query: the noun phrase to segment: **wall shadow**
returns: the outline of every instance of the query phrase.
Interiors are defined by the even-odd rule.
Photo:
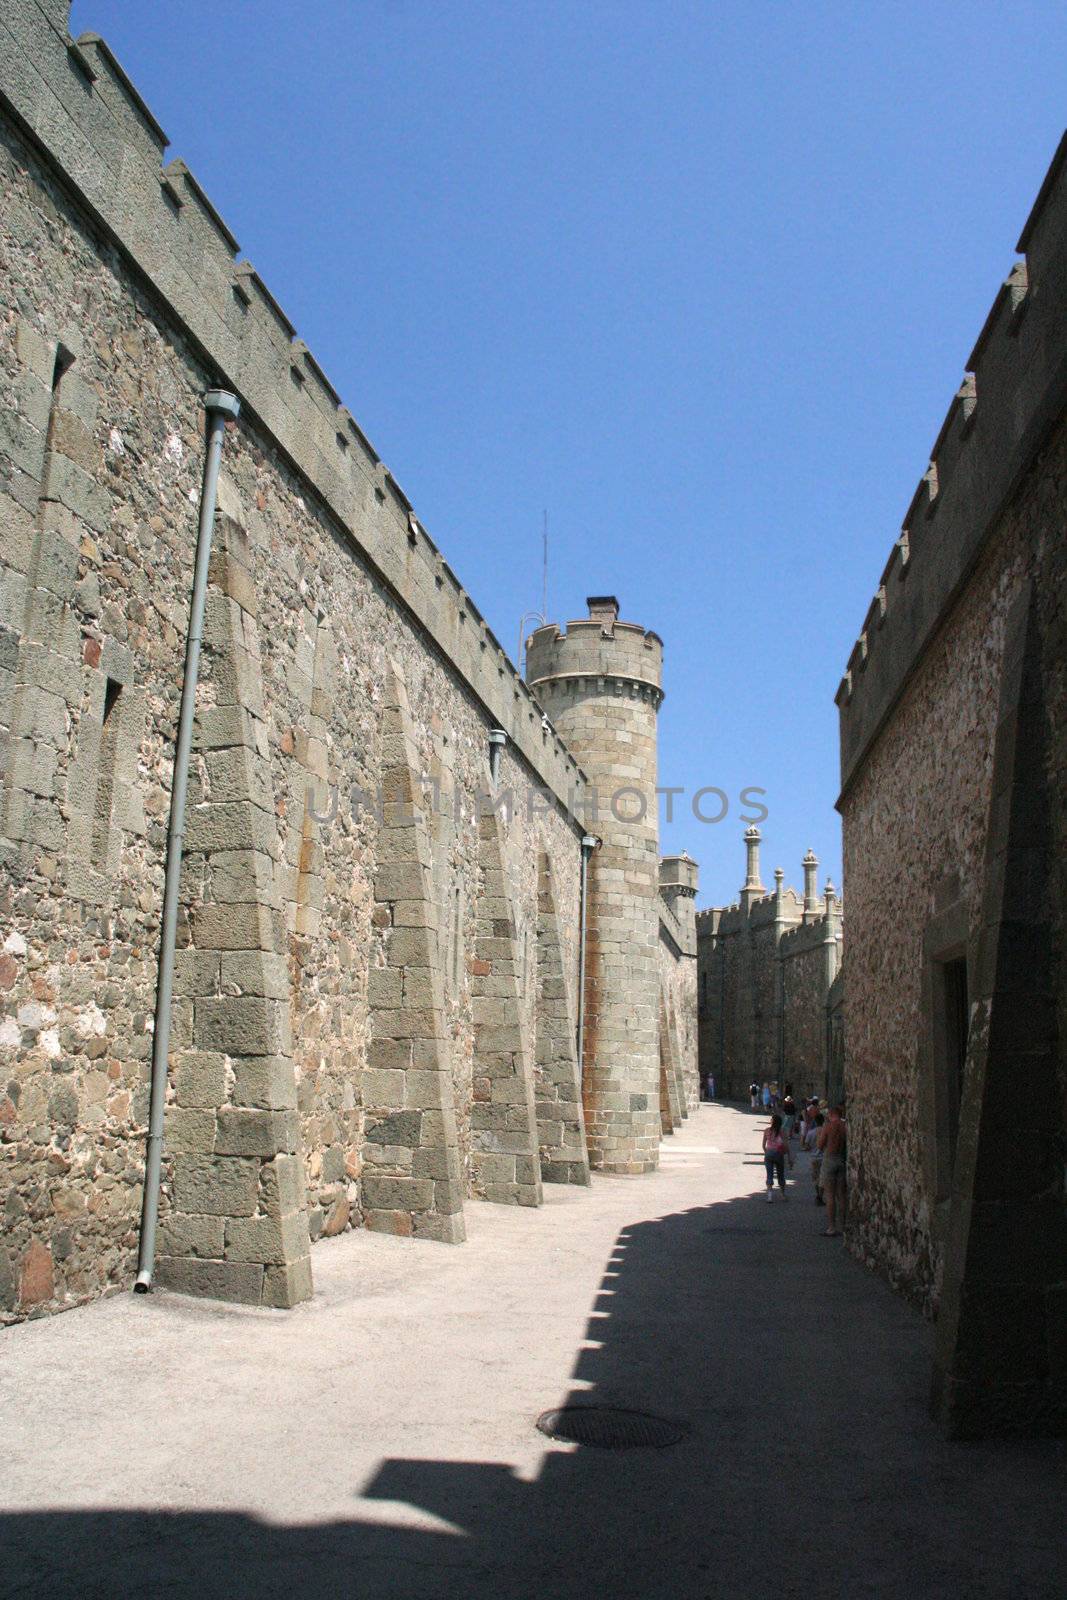
[[[950,1446],[926,1417],[930,1332],[906,1306],[819,1232],[821,1218],[802,1167],[789,1206],[765,1204],[753,1173],[753,1195],[634,1224],[618,1233],[570,1379],[569,1399],[637,1407],[686,1422],[684,1441],[664,1450],[616,1451],[551,1447],[532,1483],[501,1462],[385,1459],[369,1485],[353,1484],[354,1520],[309,1526],[274,1526],[245,1515],[138,1511],[56,1512],[0,1515],[0,1593],[9,1597],[247,1596],[280,1593],[435,1600],[599,1600],[603,1596],[737,1597],[948,1595],[1058,1600],[1063,1591],[1060,1539],[1066,1453],[1058,1442]],[[443,1520],[433,1529],[371,1523],[374,1502],[399,1503]]]

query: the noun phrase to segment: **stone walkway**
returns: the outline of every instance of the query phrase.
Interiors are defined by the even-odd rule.
[[[125,1295],[0,1336],[0,1591],[6,1596],[371,1596],[389,1600],[575,1600],[907,1596],[1059,1600],[1065,1591],[1061,1543],[1067,1473],[1062,1445],[948,1446],[925,1418],[929,1330],[833,1241],[823,1239],[803,1161],[787,1204],[764,1204],[756,1119],[744,1111],[704,1107],[664,1146],[662,1171],[644,1179],[596,1179],[591,1192],[549,1186],[540,1211],[468,1204],[469,1243],[457,1248],[356,1233],[315,1247],[316,1300],[287,1313]],[[613,1452],[550,1445],[533,1427],[536,1414],[570,1395],[648,1409],[689,1424],[686,1440],[668,1449]]]

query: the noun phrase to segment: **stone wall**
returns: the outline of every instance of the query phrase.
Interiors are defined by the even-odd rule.
[[[183,164],[158,165],[166,140],[102,40],[66,38],[64,5],[15,0],[0,21],[0,748],[0,1177],[6,1204],[0,1248],[0,1318],[43,1314],[130,1283],[138,1235],[167,827],[205,441],[203,394],[222,380],[241,394],[241,418],[227,426],[207,603],[182,874],[157,1278],[179,1289],[284,1306],[312,1292],[308,1243],[362,1225],[439,1240],[461,1240],[465,1197],[537,1204],[542,1181],[586,1182],[589,1170],[574,1051],[584,775],[327,381]],[[496,789],[490,782],[490,731],[504,738]],[[677,1026],[684,1030],[685,983],[672,983]]]
[[[841,686],[844,861],[849,900],[849,953],[844,967],[851,1247],[938,1320],[933,1407],[953,1434],[1061,1430],[1067,1426],[1065,1345],[1067,1229],[1063,1200],[1065,1060],[1064,906],[1067,554],[1067,140],[1062,142],[1019,243],[1023,252],[993,304]]]
[[[1061,429],[1048,457],[1049,475],[1040,474],[1006,518],[878,741],[843,800],[845,877],[849,894],[849,947],[845,978],[848,1013],[847,1086],[850,1113],[852,1237],[855,1250],[932,1313],[936,1309],[942,1263],[942,1230],[928,1180],[930,1128],[921,1072],[925,1036],[922,949],[928,922],[958,905],[969,941],[978,925],[1005,626],[1011,604],[1034,562],[1048,559],[1044,515],[1050,484],[1067,482],[1067,430]]]

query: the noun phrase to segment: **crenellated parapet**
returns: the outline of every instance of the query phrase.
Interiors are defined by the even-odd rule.
[[[612,597],[590,597],[588,618],[569,621],[563,630],[555,623],[536,629],[528,641],[526,671],[527,681],[535,692],[547,690],[550,684],[554,696],[566,695],[568,688],[581,693],[598,684],[610,695],[624,694],[648,700],[657,711],[663,699],[662,679],[663,647],[659,636],[641,625],[618,621],[618,602]]]
[[[1017,245],[1022,258],[1013,265],[994,301],[905,516],[836,695],[840,714],[842,795],[848,789],[873,742],[1045,436],[1067,401],[1067,345],[1062,334],[1067,321],[1067,134],[1059,146]]]
[[[184,161],[162,162],[169,140],[103,39],[90,32],[75,40],[68,35],[69,0],[8,0],[0,16],[0,99],[61,180],[159,296],[218,383],[240,395],[243,417],[267,432],[345,537],[457,671],[562,807],[570,807],[585,789],[584,774],[415,513],[412,505],[251,263],[239,258],[238,242]]]

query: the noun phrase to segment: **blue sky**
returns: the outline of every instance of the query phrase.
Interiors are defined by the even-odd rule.
[[[732,899],[744,875],[740,789],[765,788],[763,881],[779,863],[796,884],[808,844],[840,884],[835,688],[938,429],[1063,128],[1067,78],[1067,7],[1058,3],[685,3],[681,0],[388,0],[75,0],[71,30],[101,32],[240,241],[508,649],[515,651],[520,613],[541,604],[541,515],[549,512],[549,617],[583,616],[586,594],[616,592],[625,618],[656,629],[666,642],[660,782],[723,788],[733,803],[723,823],[702,826],[682,804],[660,841],[701,861],[703,904]]]

